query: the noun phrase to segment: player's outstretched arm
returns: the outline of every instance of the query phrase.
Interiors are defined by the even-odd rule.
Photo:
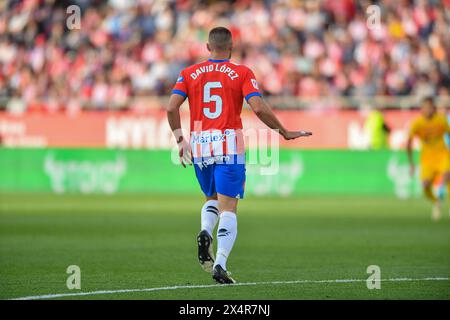
[[[270,128],[278,131],[284,138],[284,139],[289,140],[312,135],[312,133],[307,131],[290,131],[286,130],[267,104],[260,96],[253,96],[248,100],[248,104],[249,104],[251,108],[259,119]]]
[[[410,175],[414,177],[415,167],[413,155],[413,139],[412,137],[408,137],[407,143],[406,146],[406,150],[410,167]]]
[[[192,164],[190,148],[189,144],[184,137],[181,128],[181,122],[179,109],[184,101],[184,97],[178,94],[172,94],[169,100],[167,108],[167,116],[169,124],[174,135],[178,146],[179,150],[180,163],[186,168],[186,164]]]

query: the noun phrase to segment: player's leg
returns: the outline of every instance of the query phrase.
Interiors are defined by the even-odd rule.
[[[211,272],[213,267],[214,262],[213,239],[212,234],[218,220],[219,212],[217,198],[217,194],[215,190],[214,177],[214,166],[212,165],[200,167],[198,164],[194,164],[195,171],[197,179],[206,198],[206,201],[203,206],[201,212],[201,230],[197,236],[198,252],[198,259],[200,264],[204,271]]]
[[[213,269],[213,278],[220,283],[233,283],[235,282],[227,271],[226,263],[234,245],[237,235],[237,215],[236,217],[238,199],[223,195],[219,193],[218,196],[220,215],[217,233],[217,249],[216,258]]]
[[[213,239],[213,231],[218,221],[219,211],[218,207],[217,194],[212,195],[214,196],[207,196],[206,201],[202,208],[201,215],[201,230],[197,236],[198,250],[198,256],[199,262],[205,272],[211,272],[213,267],[215,256],[214,258]]]
[[[215,228],[219,218],[219,209],[217,197],[217,192],[211,196],[206,196],[206,201],[203,206],[201,210],[201,231],[205,231],[212,237]]]
[[[432,180],[423,180],[422,183],[423,190],[425,197],[433,203],[435,203],[438,199],[434,193],[433,189],[433,185]]]
[[[447,190],[448,189],[446,184],[444,180],[439,186],[437,192],[437,198],[442,201],[445,197]]]
[[[441,202],[436,196],[433,191],[433,180],[431,179],[427,179],[422,181],[422,184],[425,197],[431,201],[433,206],[432,209],[432,219],[435,220],[439,220],[441,216]]]
[[[225,270],[227,270],[226,266],[226,262],[229,255],[233,247],[235,240],[237,236],[237,215],[236,217],[238,199],[227,196],[226,195],[218,194],[219,205],[220,215],[219,223],[217,233],[217,251],[215,265],[219,265]]]
[[[438,198],[434,193],[433,188],[433,182],[438,172],[436,170],[438,169],[433,161],[430,161],[430,159],[425,159],[421,161],[420,176],[422,182],[422,186],[424,195],[432,204],[432,220],[438,220],[441,215],[441,202]]]
[[[237,209],[238,199],[243,198],[244,193],[245,175],[245,165],[234,163],[232,164],[221,164],[216,166],[215,175],[216,188],[218,195],[218,201],[220,214],[217,235],[217,248],[216,259],[213,271],[213,278],[220,283],[234,283],[234,280],[230,277],[227,271],[227,260],[233,248],[237,235]]]

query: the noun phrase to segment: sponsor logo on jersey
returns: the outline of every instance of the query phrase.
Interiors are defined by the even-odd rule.
[[[199,168],[201,170],[206,167],[215,163],[225,163],[230,162],[230,156],[226,155],[217,155],[219,156],[214,156],[209,158],[200,160],[201,161],[197,160],[194,159],[194,162]]]
[[[226,129],[223,133],[219,132],[215,132],[203,131],[200,133],[192,132],[192,143],[199,144],[209,143],[216,142],[225,142],[227,136],[230,136],[235,134],[235,130],[230,130]]]
[[[201,157],[208,157],[216,155],[232,154],[235,155],[244,153],[244,143],[241,130],[227,129],[223,131],[211,129],[212,130],[196,131],[191,131],[190,141],[193,155],[194,158]]]

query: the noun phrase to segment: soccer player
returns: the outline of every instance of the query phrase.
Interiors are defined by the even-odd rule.
[[[420,176],[425,196],[433,203],[432,218],[437,221],[441,216],[441,202],[436,196],[433,191],[433,183],[437,177],[442,176],[445,185],[448,191],[450,190],[450,150],[446,147],[444,138],[446,134],[450,132],[450,129],[445,115],[439,114],[432,98],[428,97],[421,102],[421,115],[416,119],[412,123],[407,144],[407,152],[410,165],[410,169],[411,175],[414,175],[415,169],[412,152],[412,144],[415,137],[419,138],[421,142],[420,163]]]
[[[244,98],[258,117],[270,128],[276,130],[287,140],[312,135],[308,131],[289,131],[285,129],[262,98],[254,74],[248,67],[230,62],[232,47],[232,36],[230,31],[222,26],[210,30],[207,46],[210,56],[208,60],[194,65],[182,70],[172,92],[167,109],[168,121],[178,144],[180,161],[183,166],[194,163],[195,174],[206,199],[201,211],[201,230],[197,237],[199,262],[204,270],[212,273],[213,279],[219,283],[226,284],[235,282],[227,271],[226,263],[237,236],[237,200],[243,198],[245,179],[245,153],[240,115]],[[181,132],[179,108],[187,97],[189,102],[191,135],[189,143]],[[214,256],[212,244],[213,240],[213,231],[218,222],[216,259]]]

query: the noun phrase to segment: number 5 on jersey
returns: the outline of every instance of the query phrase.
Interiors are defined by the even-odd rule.
[[[222,98],[218,95],[211,95],[211,89],[216,88],[222,88],[222,86],[221,82],[208,82],[204,85],[203,98],[203,102],[207,103],[211,102],[215,102],[215,110],[216,111],[212,112],[210,107],[205,107],[203,108],[203,112],[206,117],[210,119],[215,119],[219,117],[221,115],[222,111]]]

